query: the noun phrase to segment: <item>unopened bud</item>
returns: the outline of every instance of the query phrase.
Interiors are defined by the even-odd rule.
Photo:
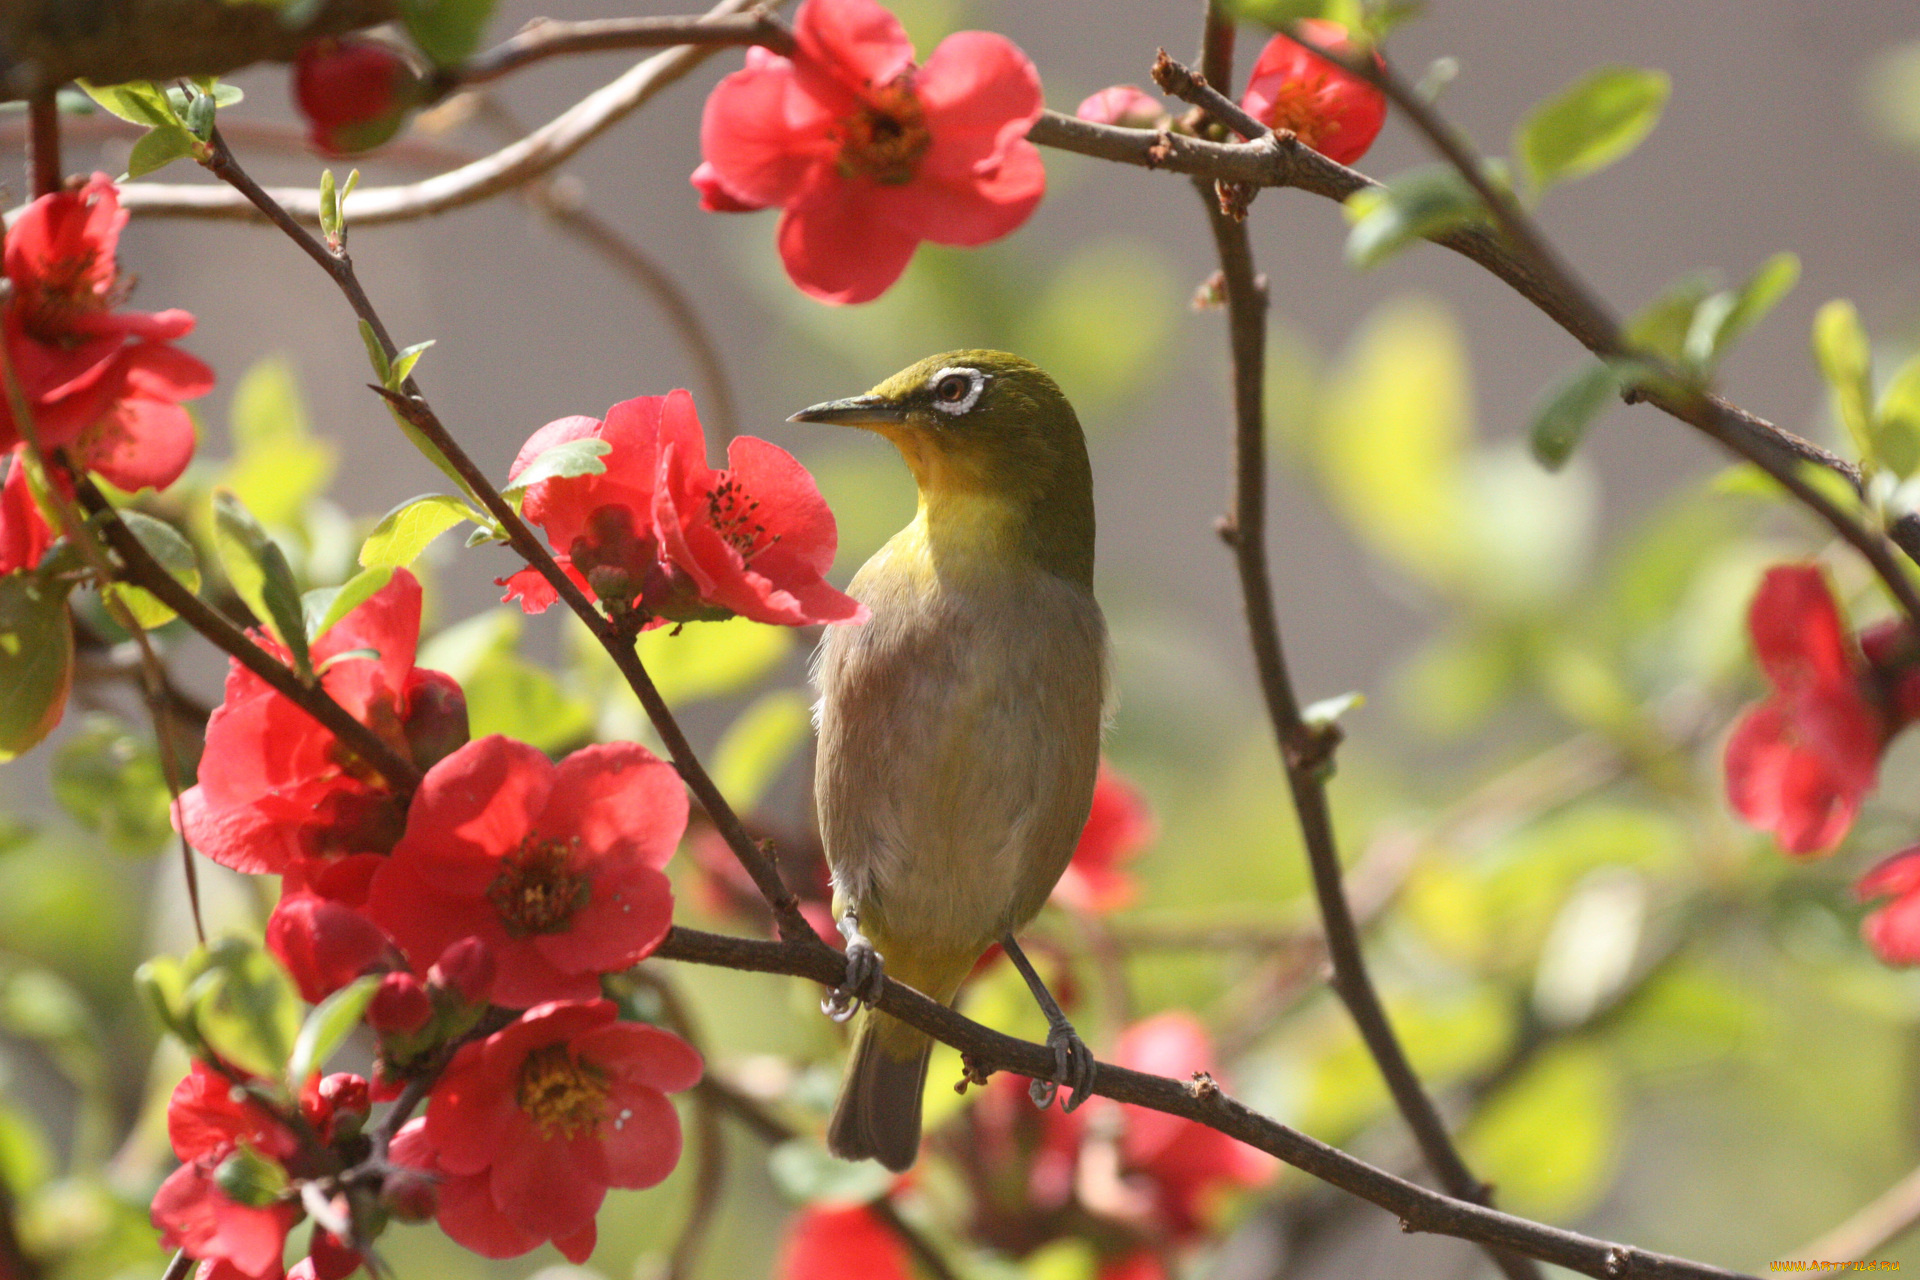
[[[406,715],[403,728],[413,762],[422,770],[428,769],[469,741],[470,731],[467,702],[461,686],[450,676],[438,671],[415,669],[409,676],[406,692]]]
[[[422,1170],[402,1167],[389,1172],[382,1185],[381,1204],[394,1219],[405,1222],[416,1223],[430,1220],[436,1212],[439,1187],[435,1174]]]
[[[383,977],[367,1008],[366,1021],[382,1034],[411,1034],[425,1026],[433,1014],[431,999],[419,979],[408,973],[392,972]]]
[[[496,962],[491,950],[479,937],[469,936],[449,945],[428,972],[428,982],[431,987],[452,991],[465,1003],[484,1003],[490,994],[496,971]]]
[[[312,39],[299,50],[294,67],[294,98],[310,125],[309,140],[318,150],[331,155],[353,154],[379,146],[396,135],[421,92],[421,78],[398,50],[384,43],[360,37]]]

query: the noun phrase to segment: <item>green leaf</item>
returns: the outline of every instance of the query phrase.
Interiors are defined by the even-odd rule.
[[[434,345],[436,340],[429,339],[412,345],[398,352],[392,362],[388,375],[388,389],[399,391],[410,376],[413,369],[427,349]]]
[[[1535,109],[1515,133],[1514,150],[1535,191],[1542,192],[1559,182],[1586,176],[1628,155],[1656,126],[1669,96],[1671,79],[1663,72],[1617,66],[1598,69]]]
[[[1920,468],[1920,354],[1916,354],[1897,371],[1886,387],[1875,410],[1877,448],[1883,464],[1896,475],[1904,479]]]
[[[752,809],[809,735],[811,721],[809,700],[797,690],[783,689],[766,694],[746,709],[728,728],[717,745],[710,764],[713,781],[737,808]]]
[[[1448,166],[1428,166],[1398,176],[1385,188],[1365,188],[1346,199],[1346,212],[1352,224],[1345,251],[1349,265],[1362,270],[1374,268],[1416,241],[1439,236],[1486,219],[1488,215],[1478,195],[1459,173]]]
[[[339,587],[317,589],[306,593],[302,598],[303,614],[308,626],[310,640],[317,643],[334,625],[390,582],[395,571],[392,565],[364,569]]]
[[[188,972],[193,975],[184,995],[187,1016],[205,1042],[227,1062],[265,1080],[282,1079],[302,1024],[302,1005],[286,972],[255,942],[234,935],[213,941],[188,961]]]
[[[1815,358],[1829,386],[1835,415],[1846,428],[1864,465],[1877,465],[1871,413],[1871,354],[1869,341],[1852,302],[1834,299],[1821,307],[1814,320],[1812,340]]]
[[[602,458],[611,451],[611,442],[593,437],[582,437],[558,443],[543,451],[515,476],[511,486],[502,491],[509,495],[521,494],[533,484],[547,480],[605,473],[606,465]]]
[[[174,161],[191,155],[200,141],[184,127],[163,126],[151,129],[134,144],[129,156],[127,174],[129,178],[137,179],[164,167]]]
[[[0,576],[0,691],[0,762],[11,760],[37,744],[59,723],[73,680],[75,663],[74,640],[67,603],[70,585],[61,581],[44,581],[31,572],[16,572]]]
[[[410,565],[440,535],[464,521],[484,522],[480,516],[460,498],[442,494],[430,494],[413,498],[401,503],[384,516],[368,536],[359,553],[358,562],[365,567]]]
[[[123,509],[116,513],[146,550],[165,571],[191,592],[198,590],[201,580],[197,559],[189,541],[170,524],[134,510]],[[142,629],[150,629],[163,625],[175,616],[174,611],[145,589],[118,582],[106,585],[103,596],[124,606]]]
[[[50,778],[53,797],[83,827],[101,838],[117,853],[139,856],[155,854],[170,844],[173,833],[169,816],[171,802],[160,757],[150,740],[108,714],[92,713],[85,718],[79,731],[66,738],[55,755]]]
[[[401,17],[416,46],[438,67],[457,66],[474,52],[494,7],[494,0],[402,0]]]
[[[282,357],[266,357],[253,364],[237,382],[229,412],[229,425],[235,453],[217,482],[230,489],[268,528],[296,529],[308,502],[327,488],[337,466],[337,450],[331,442],[314,438],[292,364]]]
[[[112,86],[96,86],[79,79],[78,84],[93,100],[110,113],[127,122],[149,127],[183,127],[183,123],[175,113],[167,96],[158,86],[148,81],[134,81]]]
[[[1631,347],[1676,363],[1684,360],[1683,350],[1693,325],[1696,312],[1703,302],[1718,286],[1719,278],[1715,273],[1703,271],[1689,274],[1672,283],[1628,324],[1626,336]]]
[[[1536,407],[1530,428],[1530,444],[1534,457],[1546,469],[1556,471],[1563,467],[1598,413],[1628,385],[1652,375],[1653,370],[1640,361],[1586,361],[1563,379]]]
[[[324,238],[334,245],[338,243],[341,224],[338,194],[331,169],[323,169],[319,185],[319,219]]]
[[[1798,257],[1788,251],[1769,257],[1737,291],[1722,291],[1707,298],[1695,308],[1681,352],[1688,365],[1708,371],[1717,365],[1735,341],[1768,314],[1797,284],[1801,269]]]
[[[189,1015],[185,996],[189,978],[186,968],[179,960],[169,956],[159,956],[142,963],[134,972],[134,984],[164,1028],[176,1036],[190,1049],[196,1048],[202,1043]]]
[[[390,385],[391,365],[384,348],[370,322],[362,318],[359,322],[359,331],[377,379],[382,386]]]
[[[298,1092],[310,1076],[324,1067],[330,1057],[354,1031],[381,982],[380,974],[368,974],[332,993],[311,1010],[300,1027],[287,1068],[286,1081],[291,1091]]]
[[[215,515],[215,546],[230,584],[260,622],[271,631],[292,656],[295,670],[306,680],[313,678],[303,606],[285,553],[232,492],[217,488],[212,496]]]

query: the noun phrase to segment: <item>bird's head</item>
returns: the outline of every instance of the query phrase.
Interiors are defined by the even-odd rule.
[[[1093,543],[1091,475],[1082,430],[1071,405],[1047,373],[1019,356],[988,350],[959,350],[927,357],[888,378],[863,395],[816,404],[791,416],[791,421],[842,424],[870,429],[895,443],[915,476],[929,520],[986,532],[999,527],[1057,573],[1090,583]]]

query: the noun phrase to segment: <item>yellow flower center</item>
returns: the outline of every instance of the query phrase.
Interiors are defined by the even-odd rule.
[[[1327,104],[1321,100],[1327,84],[1326,76],[1315,75],[1284,83],[1276,91],[1264,121],[1274,130],[1291,130],[1302,144],[1317,150],[1319,142],[1330,132],[1335,122],[1329,118]]]
[[[838,169],[847,178],[866,177],[885,185],[901,185],[910,181],[933,141],[925,123],[924,111],[914,91],[910,73],[872,92],[856,113],[839,121],[833,133],[840,146]]]
[[[510,936],[563,932],[574,917],[591,899],[591,879],[575,867],[569,843],[551,840],[527,842],[504,859],[501,870],[486,892]]]
[[[517,1092],[517,1103],[542,1139],[569,1138],[594,1134],[605,1115],[608,1087],[604,1073],[592,1064],[575,1059],[565,1044],[556,1044],[531,1052],[522,1063]]]

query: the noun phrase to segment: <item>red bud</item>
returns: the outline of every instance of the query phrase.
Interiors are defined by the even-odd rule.
[[[334,156],[366,151],[385,143],[397,133],[420,92],[420,77],[396,49],[382,42],[350,36],[338,39],[322,38],[308,42],[297,54],[294,70],[294,97],[299,108],[310,124],[309,140],[316,149]]]
[[[496,962],[491,950],[479,937],[469,936],[449,945],[428,972],[429,986],[456,991],[463,1002],[471,1004],[485,1002],[491,992],[496,970]]]
[[[281,899],[268,921],[265,937],[268,948],[292,975],[304,1000],[315,1004],[368,971],[389,962],[393,956],[392,943],[377,925],[350,907],[310,894],[298,893]]]
[[[430,1019],[433,1012],[431,999],[422,983],[410,973],[392,972],[383,978],[368,1007],[366,1017],[368,1023],[383,1034],[409,1034],[422,1028]]]
[[[464,692],[453,678],[441,672],[416,668],[410,674],[405,695],[406,715],[403,727],[413,762],[424,771],[467,743],[470,737],[468,710]]]
[[[427,1221],[433,1217],[437,1208],[438,1179],[430,1172],[399,1166],[387,1174],[382,1187],[381,1203],[395,1220],[415,1223]]]

